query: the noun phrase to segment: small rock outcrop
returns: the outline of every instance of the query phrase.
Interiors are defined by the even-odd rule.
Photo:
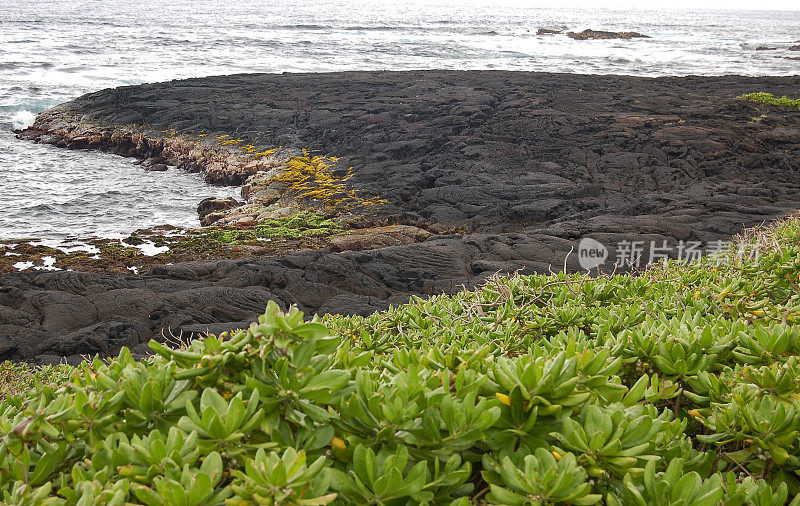
[[[141,164],[145,171],[155,171],[159,172],[168,170],[168,161],[162,157],[152,157],[144,160]]]
[[[198,205],[197,210],[201,225],[206,226],[211,225],[226,215],[229,210],[240,207],[243,204],[232,197],[223,199],[219,198],[207,198],[202,200]]]
[[[573,39],[578,40],[612,39],[650,38],[649,36],[636,32],[622,32],[602,31],[587,29],[581,32],[568,32],[567,36]]]
[[[543,28],[541,28],[537,30],[537,35],[545,35],[560,34],[564,32],[562,30],[558,30]]]

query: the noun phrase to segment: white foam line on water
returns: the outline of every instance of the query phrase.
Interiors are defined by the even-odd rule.
[[[82,243],[72,246],[68,246],[56,247],[60,250],[65,253],[70,253],[82,251],[91,254],[96,254],[100,252],[99,248],[93,245],[89,244]]]
[[[72,253],[82,251],[91,254],[96,254],[101,251],[95,246],[81,241],[41,240],[29,243],[33,246],[43,246],[59,250],[65,253]]]

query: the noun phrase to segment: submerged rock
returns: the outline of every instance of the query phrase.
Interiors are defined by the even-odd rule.
[[[148,158],[142,161],[141,164],[145,171],[162,172],[168,170],[168,166],[169,162],[166,158],[159,156],[155,157]]]
[[[573,39],[578,40],[607,39],[621,39],[644,38],[650,38],[649,36],[636,32],[620,32],[602,31],[587,29],[581,32],[568,32],[567,36]]]
[[[168,160],[163,157],[158,156],[156,157],[152,157],[146,159],[141,162],[141,166],[145,168],[162,165],[166,165],[169,163]]]

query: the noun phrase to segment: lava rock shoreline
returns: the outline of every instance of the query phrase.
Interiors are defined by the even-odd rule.
[[[364,314],[406,301],[410,295],[431,295],[474,286],[496,272],[580,270],[576,251],[580,238],[591,237],[609,246],[611,261],[621,240],[649,243],[726,240],[743,229],[795,212],[800,205],[800,111],[748,102],[735,97],[758,90],[788,96],[800,89],[800,77],[694,77],[646,78],[491,71],[417,71],[223,76],[119,88],[92,93],[43,113],[21,137],[71,148],[101,149],[139,158],[161,157],[188,170],[203,170],[211,182],[240,185],[256,174],[277,170],[280,158],[254,158],[232,146],[211,145],[207,139],[242,138],[256,151],[277,148],[338,156],[343,167],[354,167],[347,186],[387,202],[347,217],[354,226],[411,225],[427,232],[420,242],[352,251],[310,250],[280,254],[155,266],[139,277],[77,272],[25,272],[0,275],[0,358],[44,363],[96,353],[113,354],[123,345],[143,352],[147,340],[169,334],[218,332],[246,324],[260,314],[269,298],[314,313]]]

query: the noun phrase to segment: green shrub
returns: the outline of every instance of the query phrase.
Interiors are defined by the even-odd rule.
[[[8,396],[29,390],[38,383],[52,386],[61,384],[68,380],[74,369],[65,364],[53,365],[36,367],[25,364],[6,361],[0,363],[0,401],[4,399]]]
[[[24,382],[0,404],[0,499],[6,504],[447,504],[599,504],[742,505],[799,504],[800,480],[800,325],[800,220],[793,218],[744,239],[756,256],[740,255],[735,251],[687,265],[674,262],[652,268],[641,275],[592,278],[583,275],[519,276],[491,279],[479,290],[421,300],[366,317],[329,316],[305,322],[296,308],[282,313],[274,303],[247,329],[194,341],[182,350],[151,342],[155,357],[137,362],[126,349],[111,361],[94,360],[72,370],[70,379],[49,383]]]

